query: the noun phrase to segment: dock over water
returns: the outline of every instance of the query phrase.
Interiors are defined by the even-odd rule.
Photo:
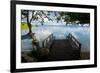
[[[46,40],[45,39],[43,43],[45,43],[44,47],[47,48],[49,48],[50,54],[49,52],[48,60],[51,61],[55,61],[70,60],[76,60],[80,59],[81,45],[77,39],[71,34],[70,33],[67,37],[66,35],[66,39],[55,39],[53,36],[53,34],[47,38],[46,39]],[[47,41],[48,40],[49,38],[49,41]]]
[[[45,39],[44,40],[42,43],[43,48],[45,48],[49,50],[49,53],[47,57],[44,58],[46,59],[42,58],[38,61],[57,61],[72,60],[80,60],[81,46],[81,44],[72,34],[68,33],[70,34],[66,36],[66,39],[55,39],[55,38],[52,33],[51,35],[50,35]],[[27,61],[28,63],[28,60]]]

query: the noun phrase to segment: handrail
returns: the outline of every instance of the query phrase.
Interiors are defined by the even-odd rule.
[[[44,40],[42,43],[42,47],[46,48],[50,48],[51,45],[54,39],[53,34],[50,35],[45,39]]]
[[[70,33],[69,32],[68,38],[74,42],[77,46],[78,47],[82,44]]]
[[[77,50],[79,54],[79,58],[80,56],[81,48],[81,44],[70,32],[68,36],[67,36],[69,41],[70,41],[71,44],[74,50]]]

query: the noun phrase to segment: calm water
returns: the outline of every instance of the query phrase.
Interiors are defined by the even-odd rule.
[[[41,41],[46,38],[46,37],[52,33],[54,34],[52,35],[54,35],[56,39],[66,39],[66,36],[70,33],[76,38],[78,39],[81,44],[82,42],[82,49],[80,50],[85,51],[90,51],[90,28],[88,27],[72,26],[74,27],[70,26],[72,27],[64,26],[39,26],[37,27],[33,27],[32,30],[33,33],[36,33],[36,36],[39,41]],[[30,42],[32,40],[26,39],[28,40],[22,40],[22,48],[29,48],[30,47],[31,49],[32,45]],[[27,34],[28,32],[28,30],[24,30],[20,33],[23,35]]]

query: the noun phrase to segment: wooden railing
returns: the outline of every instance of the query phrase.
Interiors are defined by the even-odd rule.
[[[42,47],[45,48],[50,48],[50,47],[53,42],[54,38],[53,34],[49,35],[42,43]]]
[[[68,34],[67,38],[71,44],[71,45],[73,48],[74,51],[75,49],[78,53],[80,58],[81,46],[81,44],[73,35],[69,33],[69,36]]]

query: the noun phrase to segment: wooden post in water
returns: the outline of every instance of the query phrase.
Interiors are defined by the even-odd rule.
[[[79,58],[81,58],[81,55],[80,57],[81,53],[81,44],[79,44]]]

